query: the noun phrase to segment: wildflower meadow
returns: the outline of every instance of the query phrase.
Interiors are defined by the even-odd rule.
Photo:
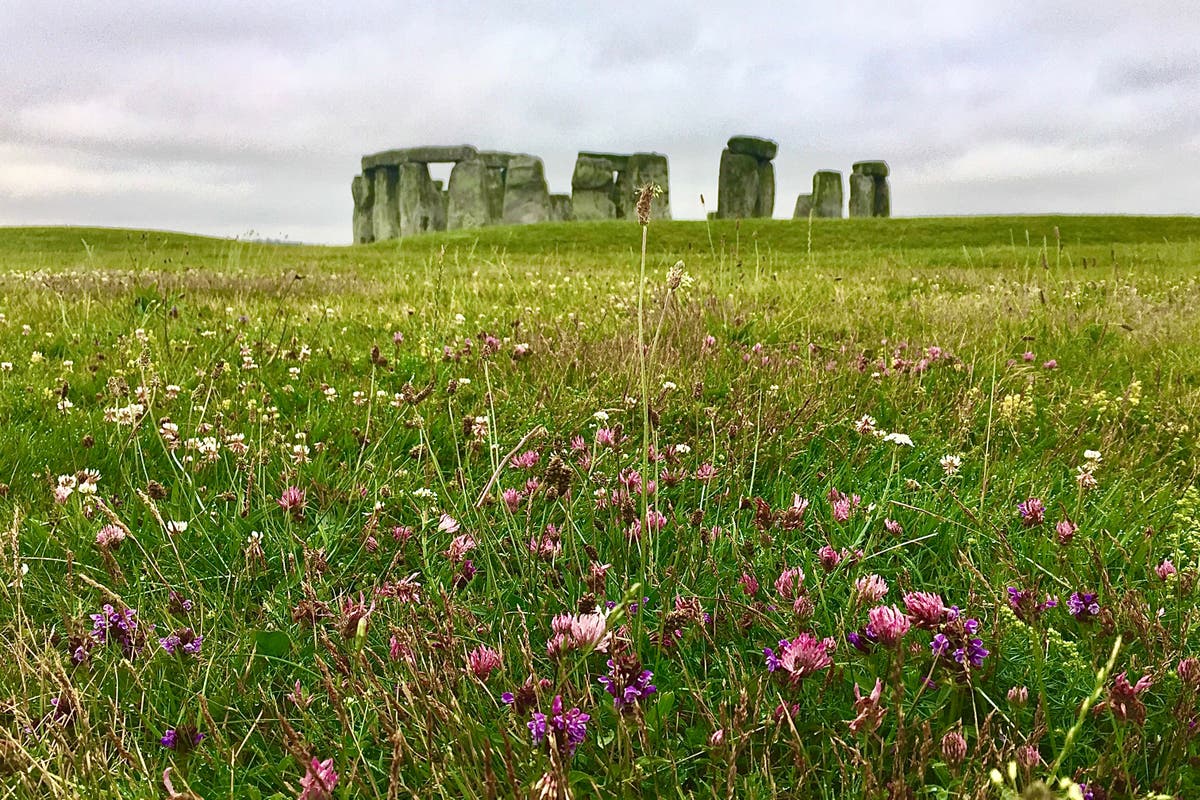
[[[0,798],[773,798],[1183,798],[1200,796],[1200,491],[1196,487],[1200,420],[1200,220],[1192,218],[991,218],[569,223],[436,234],[358,247],[316,247],[101,229],[0,229]]]

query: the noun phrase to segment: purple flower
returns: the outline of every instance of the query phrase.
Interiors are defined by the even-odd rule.
[[[632,711],[633,705],[656,691],[656,687],[651,682],[654,674],[649,670],[643,669],[639,659],[634,654],[607,660],[607,664],[610,670],[610,675],[598,677],[598,681],[613,698],[615,708],[620,711]]]
[[[177,729],[167,729],[160,739],[160,743],[164,748],[185,752],[197,745],[205,738],[205,734],[199,732],[192,726],[182,726]]]
[[[204,636],[196,634],[189,626],[179,629],[167,636],[159,639],[161,647],[169,654],[174,655],[178,649],[188,655],[199,655]]]
[[[104,604],[101,613],[89,615],[94,625],[89,637],[97,644],[116,643],[120,645],[125,656],[131,658],[142,650],[147,633],[139,624],[136,618],[136,610],[129,608],[117,610],[110,604]],[[151,634],[154,628],[151,624],[148,629]]]
[[[586,724],[591,717],[576,707],[564,713],[561,695],[556,695],[552,703],[552,712],[550,716],[540,712],[534,712],[527,726],[531,732],[535,745],[541,745],[553,736],[553,744],[560,749],[565,749],[568,754],[573,754],[578,746],[586,737]]]
[[[1067,602],[1067,607],[1070,614],[1077,620],[1081,622],[1089,622],[1099,615],[1101,609],[1097,601],[1097,594],[1093,592],[1073,592]]]
[[[1009,605],[1019,619],[1025,622],[1032,622],[1039,618],[1043,612],[1058,605],[1058,599],[1047,594],[1044,601],[1038,602],[1036,592],[1031,590],[1007,587]]]

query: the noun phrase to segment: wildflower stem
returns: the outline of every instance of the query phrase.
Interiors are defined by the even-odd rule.
[[[1122,645],[1122,636],[1118,635],[1107,663],[1097,674],[1096,682],[1092,692],[1082,703],[1076,722],[1068,731],[1058,755],[1050,767],[1048,782],[1052,784],[1062,763],[1070,751],[1091,707],[1100,697],[1107,682],[1108,677],[1114,668],[1118,653]]]
[[[647,486],[649,478],[649,463],[650,427],[647,360],[645,345],[644,316],[644,304],[646,273],[646,259],[648,236],[648,224],[642,224],[641,229],[641,249],[638,291],[638,351],[640,370],[642,417],[641,472],[642,477],[641,490],[641,532],[643,537],[650,535],[648,520],[648,497]],[[646,564],[644,554],[641,565],[641,584],[646,585]]]

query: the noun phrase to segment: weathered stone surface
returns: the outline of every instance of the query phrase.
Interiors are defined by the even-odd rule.
[[[815,173],[813,179],[813,190],[812,195],[814,216],[828,218],[841,218],[843,214],[843,199],[842,176],[839,171],[823,170]]]
[[[448,192],[447,228],[451,230],[477,228],[493,223],[496,219],[490,213],[488,182],[488,168],[481,159],[472,159],[458,162],[451,171]]]
[[[793,219],[808,219],[813,208],[812,198],[812,194],[800,194],[797,198],[794,209]]]
[[[503,207],[503,220],[505,224],[527,224],[548,221],[550,212],[550,205],[548,188],[544,174],[544,166],[541,159],[533,156],[521,155],[512,158],[506,171]]]
[[[876,177],[888,177],[890,173],[889,168],[886,162],[881,160],[874,161],[863,161],[855,162],[852,167],[852,174],[865,175]]]
[[[498,223],[502,220],[504,200],[505,168],[493,168],[489,166],[487,173],[488,218],[493,223]]]
[[[759,184],[758,160],[749,155],[735,153],[727,149],[722,152],[719,173],[718,196],[718,217],[723,219],[748,218],[756,216],[758,206]]]
[[[621,219],[634,220],[636,216],[636,206],[637,194],[639,187],[634,185],[631,175],[627,169],[618,172],[613,191],[613,196],[616,218]]]
[[[578,156],[583,157],[603,160],[609,162],[614,170],[618,171],[622,171],[626,169],[629,155],[627,154],[581,151]]]
[[[380,166],[397,166],[404,163],[433,163],[456,162],[476,157],[478,153],[475,147],[468,145],[458,146],[435,146],[395,149],[364,156],[362,160],[363,171]]]
[[[399,188],[398,167],[380,167],[373,170],[374,179],[373,232],[376,241],[388,240],[398,238],[401,234],[399,214]]]
[[[876,176],[874,180],[873,216],[886,218],[890,216],[890,187],[887,178]]]
[[[662,189],[661,194],[653,199],[651,206],[651,218],[657,220],[671,220],[669,185],[669,166],[667,156],[659,153],[635,153],[629,156],[625,172],[628,176],[628,182],[633,192],[637,192],[648,183],[654,183]],[[635,205],[632,212],[636,215]]]
[[[483,161],[486,166],[490,168],[507,168],[509,161],[517,154],[501,151],[479,151],[478,158]]]
[[[572,199],[570,195],[564,194],[552,194],[550,197],[550,221],[569,221],[573,220]]]
[[[769,161],[760,161],[758,168],[758,192],[755,204],[755,216],[769,218],[773,216],[775,203],[775,174],[773,164]]]
[[[747,136],[733,136],[728,141],[728,149],[735,154],[748,155],[760,160],[770,161],[777,155],[778,145],[775,141],[763,138]]]
[[[445,230],[446,222],[442,192],[437,189],[430,177],[427,164],[420,162],[405,162],[398,167],[399,183],[399,209],[400,233],[403,237],[431,231]]]
[[[852,173],[849,178],[850,195],[849,200],[849,217],[854,218],[874,216],[874,189],[875,179],[868,175],[856,173]]]
[[[353,241],[358,244],[374,242],[373,222],[374,182],[372,176],[357,175],[352,179],[352,195],[354,203],[353,220]]]
[[[580,221],[610,220],[616,218],[616,208],[611,187],[604,189],[575,189],[572,193],[572,207],[573,219]]]
[[[580,154],[576,161],[571,183],[573,189],[597,189],[606,188],[611,192],[615,182],[615,173],[617,169],[609,159]]]

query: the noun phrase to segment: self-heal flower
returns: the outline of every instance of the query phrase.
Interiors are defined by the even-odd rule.
[[[1093,592],[1073,592],[1067,602],[1068,611],[1075,619],[1081,622],[1089,622],[1100,614],[1101,608],[1097,600],[1097,594]]]
[[[643,669],[640,661],[636,656],[631,654],[608,660],[609,675],[599,677],[598,681],[613,698],[614,706],[618,711],[627,712],[632,711],[634,705],[656,691],[656,687],[652,684],[653,674],[650,670]]]
[[[183,627],[165,637],[159,639],[160,647],[169,654],[174,655],[177,651],[189,655],[199,655],[204,636],[195,633],[190,627]]]
[[[527,724],[536,747],[548,742],[560,752],[564,751],[571,756],[586,737],[586,724],[591,717],[576,707],[564,713],[561,695],[556,695],[552,703],[551,714],[547,715],[541,712],[534,712],[531,719]]]

